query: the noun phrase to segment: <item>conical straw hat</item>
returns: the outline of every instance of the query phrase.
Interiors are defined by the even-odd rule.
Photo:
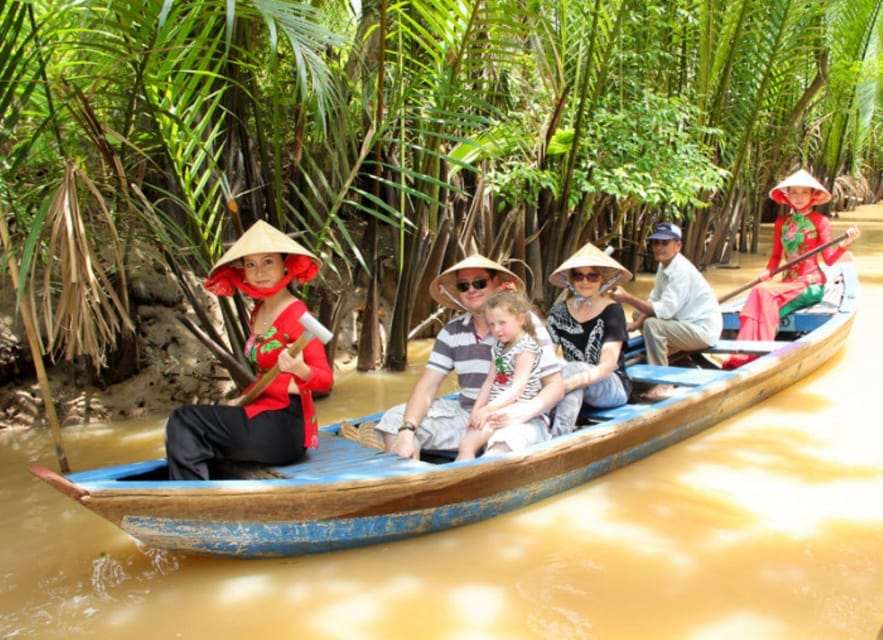
[[[772,189],[769,194],[770,198],[779,203],[794,208],[787,196],[786,189],[790,187],[808,187],[813,189],[813,196],[810,202],[810,206],[818,204],[825,204],[831,200],[831,194],[821,183],[805,170],[800,169],[780,182],[777,186]]]
[[[211,269],[210,276],[219,268],[229,264],[248,255],[267,253],[276,253],[306,256],[317,268],[321,267],[321,261],[313,254],[291,238],[263,220],[258,220],[227,250]]]
[[[512,282],[518,291],[523,291],[525,287],[524,282],[511,271],[498,263],[483,256],[475,254],[457,263],[442,273],[434,279],[431,285],[430,293],[434,300],[444,306],[458,310],[464,309],[459,303],[459,293],[456,288],[458,271],[466,269],[484,269],[497,274],[503,282]]]
[[[602,278],[605,283],[611,281],[620,273],[619,283],[624,283],[632,278],[632,273],[614,259],[590,243],[587,243],[557,268],[549,277],[549,282],[556,286],[564,288],[568,286],[568,273],[571,269],[578,268],[594,267],[602,270]]]

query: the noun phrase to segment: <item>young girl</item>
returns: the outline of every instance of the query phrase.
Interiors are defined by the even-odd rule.
[[[780,281],[769,280],[771,274],[779,265],[783,258],[787,262],[832,240],[829,223],[826,217],[812,210],[812,206],[827,203],[832,198],[827,189],[805,170],[799,170],[784,180],[769,192],[771,199],[790,208],[775,221],[773,235],[773,250],[765,270],[758,276],[762,281],[752,289],[740,313],[739,340],[774,340],[777,332],[780,318],[796,310],[817,303],[822,299],[826,279],[815,256],[802,261],[784,272]],[[837,246],[822,250],[821,255],[827,265],[832,265],[843,255],[847,248],[860,233],[857,227],[852,227],[847,231],[848,237]],[[724,364],[724,368],[735,368],[757,357],[738,353],[730,357]]]
[[[538,373],[541,349],[537,341],[530,313],[530,303],[522,293],[504,289],[492,295],[484,305],[484,318],[496,342],[492,346],[490,369],[473,408],[467,427],[467,433],[460,442],[457,460],[472,460],[484,446],[488,453],[519,450],[548,437],[548,429],[545,415],[535,418],[525,424],[509,426],[498,429],[490,418],[494,412],[520,400],[529,400],[538,394],[542,386]]]
[[[308,449],[318,447],[318,429],[311,392],[331,390],[333,374],[321,342],[313,338],[297,356],[288,355],[287,348],[304,332],[299,319],[307,309],[288,289],[290,281],[307,282],[317,274],[320,263],[317,258],[289,237],[263,221],[258,221],[225,253],[213,268],[205,284],[208,290],[220,296],[233,295],[237,290],[257,300],[250,319],[251,334],[245,349],[247,358],[256,367],[259,378],[279,363],[281,373],[251,402],[243,407],[205,404],[179,407],[170,414],[166,424],[166,448],[170,480],[207,480],[210,462],[224,459],[278,465],[295,463]]]

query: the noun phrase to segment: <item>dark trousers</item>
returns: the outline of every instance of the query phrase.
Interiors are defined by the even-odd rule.
[[[166,452],[170,480],[209,480],[209,462],[217,460],[229,460],[277,465],[292,464],[305,454],[303,413],[299,396],[291,396],[291,403],[286,409],[262,412],[252,419],[248,418],[243,408],[223,405],[190,405],[177,408],[170,415],[166,423]]]

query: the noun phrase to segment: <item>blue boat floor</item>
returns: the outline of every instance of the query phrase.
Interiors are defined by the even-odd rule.
[[[327,482],[331,479],[342,480],[355,480],[383,476],[403,475],[434,466],[429,463],[406,459],[374,449],[330,432],[320,432],[320,441],[318,449],[310,450],[305,458],[298,462],[290,465],[273,467],[274,471],[284,476],[304,481],[314,480],[318,482]]]

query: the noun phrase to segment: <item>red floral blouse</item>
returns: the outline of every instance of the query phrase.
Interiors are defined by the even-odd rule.
[[[329,391],[333,382],[333,373],[326,356],[324,347],[318,339],[311,339],[303,350],[303,359],[313,372],[311,378],[305,381],[290,373],[281,372],[256,400],[243,408],[250,419],[264,411],[284,409],[290,404],[289,383],[293,378],[299,390],[304,419],[305,447],[318,448],[318,426],[311,391]],[[297,340],[304,331],[297,319],[308,310],[301,300],[295,300],[282,311],[268,330],[261,336],[251,335],[246,346],[246,357],[256,367],[259,379],[276,364],[281,350]],[[252,327],[261,302],[252,310],[250,322]]]

